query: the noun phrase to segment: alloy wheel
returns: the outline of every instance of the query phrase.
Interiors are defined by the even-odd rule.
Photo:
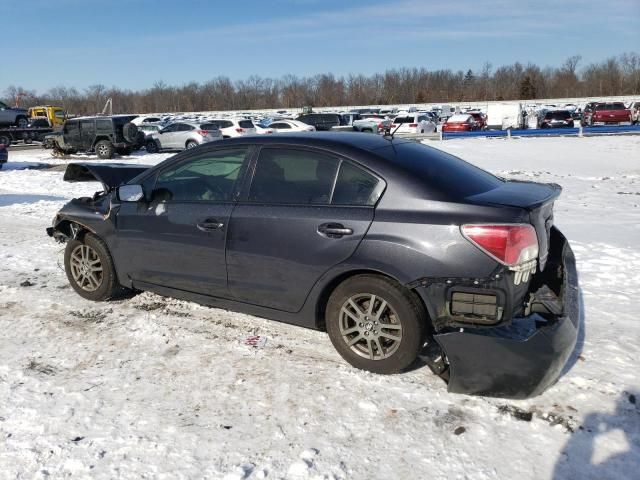
[[[98,255],[94,249],[85,244],[80,244],[72,251],[69,262],[71,273],[74,280],[79,287],[88,292],[92,292],[96,290],[101,286],[103,279],[103,271],[102,264]]]
[[[381,297],[368,293],[359,293],[348,298],[341,308],[339,316],[339,326],[342,337],[345,342],[353,352],[362,357],[372,360],[381,360],[389,357],[394,354],[400,345],[402,338],[402,327],[399,317],[391,306]]]

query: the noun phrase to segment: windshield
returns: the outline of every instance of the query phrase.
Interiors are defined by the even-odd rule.
[[[409,117],[396,117],[396,120],[395,118],[394,123],[398,124],[411,123],[415,123],[413,115]]]

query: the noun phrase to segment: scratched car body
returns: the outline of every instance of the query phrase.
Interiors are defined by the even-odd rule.
[[[69,165],[64,177],[70,181],[101,180],[105,189],[90,198],[76,198],[58,212],[47,234],[66,244],[65,267],[71,286],[87,300],[108,300],[124,289],[145,290],[326,331],[338,352],[353,366],[382,374],[415,368],[420,358],[456,392],[516,398],[540,394],[557,380],[576,343],[580,315],[575,260],[568,242],[553,224],[553,206],[562,189],[557,185],[503,180],[458,158],[416,142],[354,133],[309,133],[246,137],[208,144],[181,153],[156,166],[92,164]]]

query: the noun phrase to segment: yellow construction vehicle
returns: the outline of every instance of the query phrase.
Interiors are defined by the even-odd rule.
[[[66,119],[67,115],[64,109],[58,106],[45,105],[47,106],[36,106],[28,109],[28,115],[31,122],[40,119],[46,119],[49,123],[51,127],[55,127],[62,126]]]

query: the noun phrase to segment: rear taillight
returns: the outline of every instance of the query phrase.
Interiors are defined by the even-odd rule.
[[[391,128],[396,128],[399,126],[397,124],[393,124],[392,123]]]
[[[244,131],[244,129],[242,128],[237,128],[234,130],[238,133],[243,133]]]
[[[205,136],[209,134],[209,131],[207,130],[198,130],[195,132],[202,136]]]
[[[414,123],[408,125],[410,126],[408,127],[412,128],[416,128],[418,125]]]
[[[510,225],[463,225],[461,229],[464,236],[486,253],[504,265],[514,267],[536,260],[539,252],[536,233],[533,226],[524,224]]]

